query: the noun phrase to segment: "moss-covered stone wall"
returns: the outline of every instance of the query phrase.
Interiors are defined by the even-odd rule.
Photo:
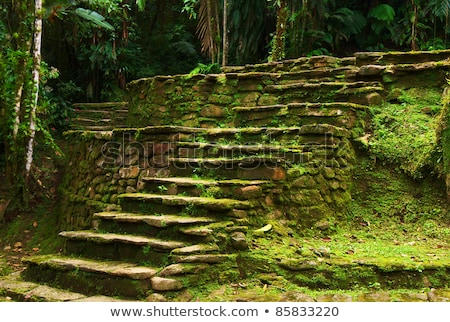
[[[392,59],[404,59],[403,54],[390,56],[382,53],[340,59],[332,57],[316,57],[264,64],[225,68],[221,74],[160,76],[135,81],[129,84],[127,128],[110,131],[73,131],[66,134],[68,140],[78,143],[69,147],[67,165],[61,190],[62,199],[63,229],[87,228],[91,226],[93,212],[118,206],[118,196],[123,193],[147,191],[143,177],[198,176],[219,180],[225,178],[263,179],[272,183],[263,190],[249,196],[258,206],[252,216],[255,224],[269,219],[288,220],[301,227],[307,228],[322,220],[337,217],[345,211],[346,204],[351,200],[350,189],[355,158],[355,144],[368,145],[370,116],[369,107],[395,98],[397,88],[405,89],[421,85],[416,82],[432,79],[434,86],[442,86],[449,65],[448,61],[427,63],[421,55],[414,55],[419,62],[400,64]],[[198,164],[183,170],[171,163],[170,158],[230,158],[221,150],[215,151],[218,145],[233,146],[263,146],[267,149],[253,154],[259,161],[259,165],[252,168],[222,171],[219,167],[208,168]],[[233,157],[247,157],[249,147],[233,150]],[[187,148],[186,143],[197,144],[195,148]],[[447,57],[449,53],[439,53],[438,58]],[[374,65],[386,59],[387,65]],[[444,128],[442,139],[444,143],[446,133]]]

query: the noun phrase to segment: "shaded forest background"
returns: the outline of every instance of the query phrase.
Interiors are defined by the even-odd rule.
[[[73,113],[72,102],[121,100],[127,83],[138,78],[169,74],[217,72],[222,65],[238,65],[305,56],[322,55],[346,56],[358,51],[429,50],[450,48],[450,0],[394,0],[390,1],[322,0],[88,0],[48,0],[42,4],[40,0],[0,0],[0,143],[0,164],[6,171],[8,186],[13,186],[12,195],[23,194],[27,191],[23,167],[26,156],[33,145],[33,130],[37,131],[39,145],[51,147],[57,156],[62,154],[54,140],[68,127]],[[41,51],[37,53],[36,40],[42,31]],[[31,76],[39,74],[40,87],[36,85]],[[35,26],[42,19],[42,30]],[[33,107],[33,99],[38,97],[37,106]]]
[[[59,78],[48,82],[44,94],[58,101],[102,101],[116,99],[129,80],[157,75],[187,73],[198,67],[199,71],[214,68],[213,63],[222,64],[223,38],[227,36],[227,63],[233,66],[270,60],[273,49],[273,41],[278,32],[277,25],[286,21],[285,28],[281,28],[284,51],[278,58],[288,58],[323,54],[339,56],[348,55],[361,50],[377,51],[392,50],[423,50],[444,49],[449,47],[449,32],[450,0],[343,1],[327,0],[279,0],[225,1],[227,12],[226,34],[223,32],[224,0],[112,0],[54,1],[50,0],[45,2],[42,57],[47,66],[58,69]],[[4,46],[15,46],[14,33],[18,31],[19,16],[13,5],[16,1],[1,3],[0,43]],[[103,16],[112,29],[104,28],[74,13],[77,8],[90,9]]]

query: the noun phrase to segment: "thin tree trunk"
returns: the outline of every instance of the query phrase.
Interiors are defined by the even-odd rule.
[[[288,15],[287,4],[286,0],[280,0],[279,6],[277,11],[277,15],[276,30],[275,37],[273,41],[271,60],[274,61],[282,60],[285,56],[285,37],[287,26]]]
[[[411,1],[413,8],[413,17],[411,29],[411,48],[414,52],[415,51],[419,49],[417,42],[417,34],[418,14],[418,10],[417,5],[416,5],[414,0],[411,0]]]
[[[229,47],[228,34],[228,30],[227,23],[228,17],[227,13],[228,9],[228,0],[224,0],[223,11],[223,49],[222,66],[226,66],[228,61],[228,51]]]
[[[221,43],[220,39],[217,38],[220,37],[220,27],[219,8],[217,2],[213,2],[214,4],[213,10],[215,11],[215,25],[216,25],[215,29],[214,38],[215,46],[217,53],[217,63],[220,64],[220,47]]]
[[[30,113],[29,118],[29,124],[30,134],[26,154],[26,163],[25,167],[26,173],[26,178],[28,178],[31,170],[31,166],[33,161],[34,147],[34,143],[36,131],[36,111],[38,102],[39,90],[40,65],[41,63],[41,51],[42,29],[42,0],[35,0],[35,15],[34,36],[33,57],[33,61],[32,80],[33,84],[32,91],[32,104]]]
[[[212,5],[211,0],[206,0],[207,2],[206,6],[207,10],[208,27],[209,31],[210,52],[211,59],[213,64],[215,63],[215,46],[214,37],[212,17]]]

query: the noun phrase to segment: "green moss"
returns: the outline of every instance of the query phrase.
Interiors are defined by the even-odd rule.
[[[435,168],[435,162],[438,157],[439,151],[437,144],[436,136],[437,118],[432,114],[426,114],[424,110],[436,111],[440,110],[441,102],[439,89],[427,88],[418,89],[414,88],[402,91],[400,95],[395,103],[387,103],[382,106],[372,107],[372,127],[373,135],[369,142],[369,150],[377,159],[382,161],[396,164],[404,171],[413,177],[421,177],[431,168]]]

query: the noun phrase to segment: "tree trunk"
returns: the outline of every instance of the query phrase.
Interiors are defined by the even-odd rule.
[[[35,0],[35,16],[34,35],[33,58],[32,83],[32,103],[30,111],[29,120],[29,126],[30,134],[27,147],[26,154],[26,163],[25,167],[26,173],[26,178],[28,179],[30,174],[32,162],[33,162],[34,143],[36,131],[36,111],[38,102],[39,92],[39,85],[41,57],[42,24],[42,0]]]
[[[411,0],[412,5],[413,9],[413,15],[411,29],[411,49],[414,51],[419,50],[419,47],[417,41],[417,34],[418,14],[418,8],[414,0]]]
[[[223,11],[223,51],[222,62],[222,66],[226,66],[228,61],[228,51],[229,47],[228,34],[228,28],[227,23],[228,17],[227,12],[228,14],[228,0],[224,0]]]
[[[288,15],[287,4],[287,0],[280,0],[278,9],[277,10],[277,15],[276,30],[275,37],[273,41],[271,60],[274,61],[282,60],[285,56],[285,40],[287,25]]]

